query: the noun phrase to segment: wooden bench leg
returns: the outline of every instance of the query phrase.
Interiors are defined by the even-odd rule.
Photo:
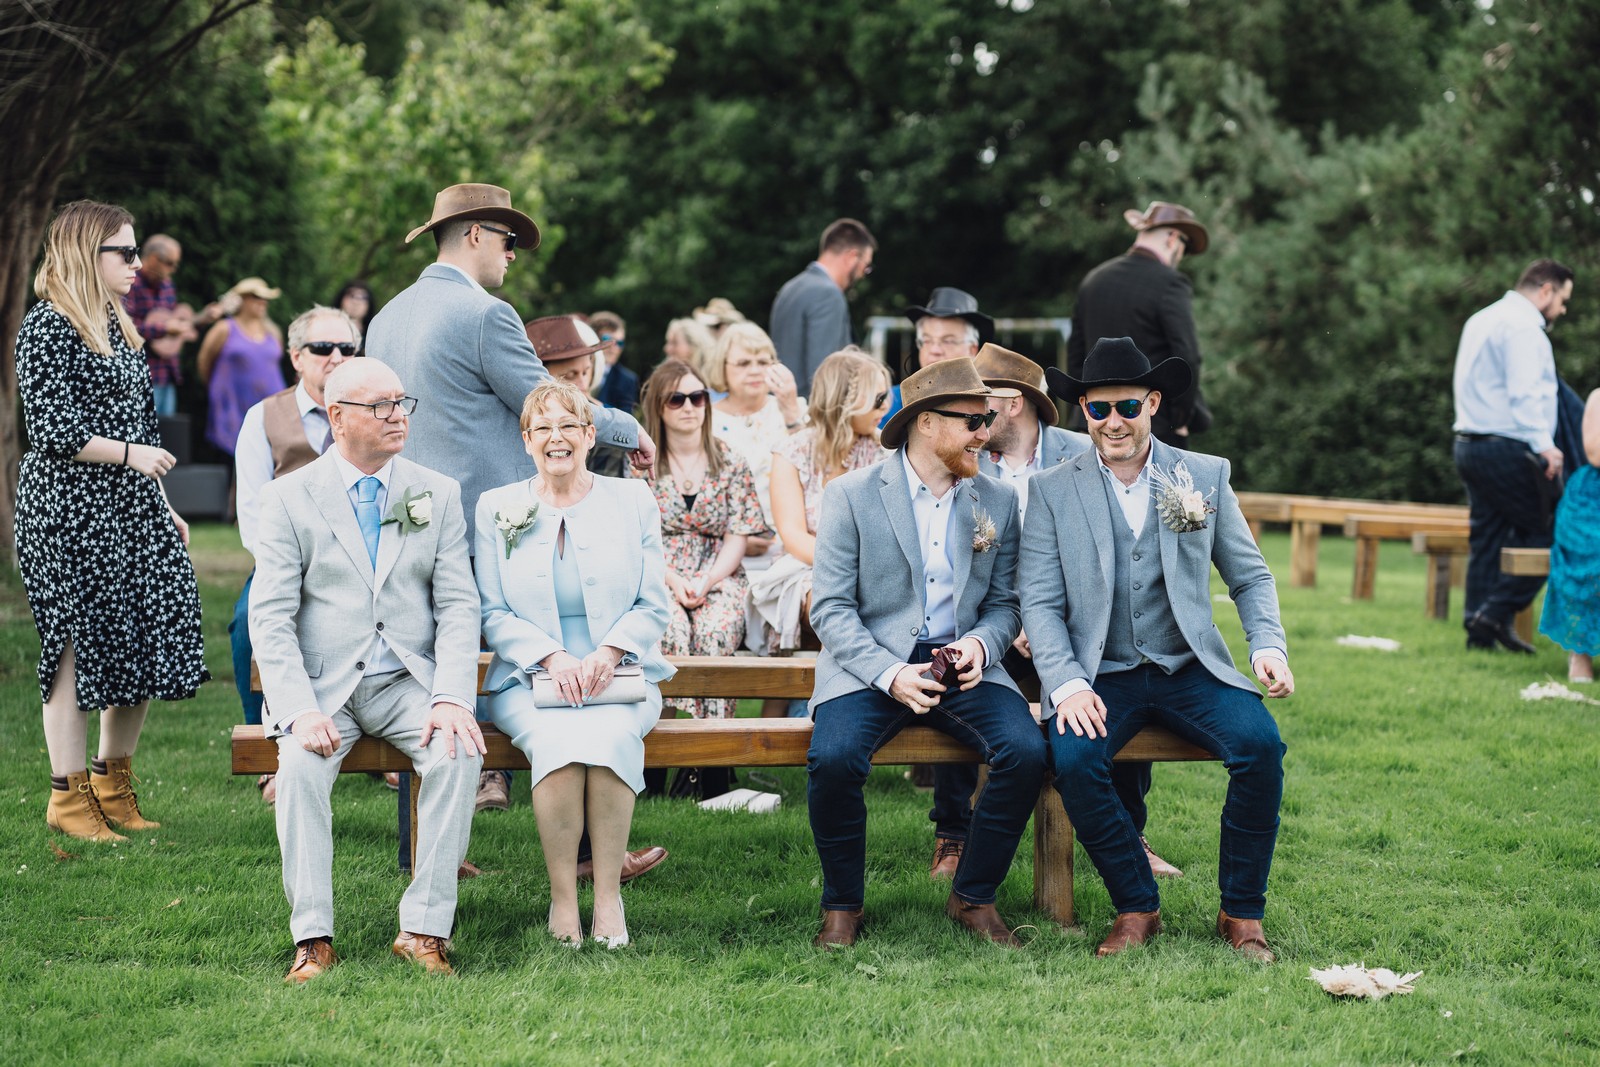
[[[1074,831],[1054,785],[1047,783],[1042,789],[1036,805],[1034,820],[1034,906],[1059,924],[1069,927],[1075,923],[1073,892]]]
[[[1253,520],[1247,520],[1247,525],[1255,542],[1259,545],[1262,536],[1263,528],[1263,524],[1261,520]]]
[[[1449,604],[1451,585],[1451,563],[1453,556],[1447,553],[1434,553],[1427,557],[1425,608],[1426,614],[1432,619],[1445,620],[1449,618]]]
[[[1525,641],[1532,643],[1534,638],[1534,632],[1533,609],[1531,605],[1516,614],[1514,621],[1514,627],[1517,634]]]
[[[403,794],[408,804],[408,816],[409,860],[408,869],[414,878],[414,872],[417,843],[418,815],[418,805],[423,776],[414,773],[402,775],[409,788],[403,788]]]
[[[1380,542],[1377,538],[1356,538],[1352,598],[1359,600],[1372,600],[1374,595],[1375,575],[1377,565]]]
[[[1317,559],[1321,528],[1318,522],[1296,521],[1291,527],[1291,585],[1298,588],[1316,588]]]

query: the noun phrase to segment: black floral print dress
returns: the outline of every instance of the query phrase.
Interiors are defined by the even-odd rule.
[[[70,639],[75,655],[78,704],[84,710],[190,697],[209,676],[203,660],[200,601],[191,562],[156,481],[127,466],[74,461],[93,435],[150,446],[160,444],[148,367],[143,353],[128,346],[106,315],[114,354],[105,358],[87,347],[71,324],[45,301],[27,313],[15,346],[18,381],[30,450],[21,461],[15,527],[20,570],[42,644],[38,673],[42,702],[50,696],[63,651]]]

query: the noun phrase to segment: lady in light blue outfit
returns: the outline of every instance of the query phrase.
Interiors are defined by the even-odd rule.
[[[675,673],[658,649],[669,620],[658,507],[645,483],[594,476],[585,467],[595,436],[588,398],[572,384],[555,380],[531,391],[522,411],[523,442],[538,471],[537,477],[485,492],[477,503],[476,561],[485,643],[495,655],[485,682],[492,720],[531,760],[533,806],[551,885],[550,932],[574,947],[582,942],[576,875],[579,838],[587,821],[593,852],[595,899],[590,936],[613,949],[629,942],[618,886],[635,798],[643,789],[643,739],[659,718],[662,703],[658,683]],[[588,702],[608,688],[617,668],[642,667],[644,699],[631,702]],[[536,701],[536,683],[557,693]]]

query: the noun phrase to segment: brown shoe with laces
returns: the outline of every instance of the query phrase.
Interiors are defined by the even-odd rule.
[[[46,812],[46,820],[48,828],[82,840],[98,842],[120,842],[128,839],[111,829],[86,769],[67,775],[67,788],[63,790],[52,788]]]
[[[953,880],[955,876],[964,847],[964,840],[939,837],[936,840],[936,847],[930,867],[930,878],[934,880]]]
[[[430,935],[422,935],[401,931],[391,948],[395,956],[411,960],[421,965],[427,972],[435,974],[453,975],[454,971],[446,955],[446,938]]]
[[[1153,877],[1180,878],[1184,875],[1181,870],[1155,853],[1145,838],[1141,835],[1140,840]]]
[[[284,980],[287,984],[300,985],[321,974],[337,962],[330,940],[326,938],[312,938],[298,944],[295,959]]]
[[[105,759],[106,774],[91,773],[90,782],[96,793],[107,820],[112,825],[126,830],[141,831],[158,829],[161,824],[145,818],[139,808],[133,785],[138,780],[131,770],[131,757]]]
[[[1248,959],[1267,964],[1275,962],[1275,956],[1267,944],[1260,920],[1236,918],[1219,909],[1216,927],[1218,935],[1241,955]]]
[[[1145,943],[1159,932],[1161,924],[1159,911],[1118,913],[1109,934],[1097,949],[1097,956],[1104,958]]]

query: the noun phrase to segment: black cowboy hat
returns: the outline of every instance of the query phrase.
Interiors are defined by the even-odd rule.
[[[1147,356],[1127,337],[1099,339],[1084,360],[1082,381],[1053,367],[1047,367],[1045,373],[1051,392],[1069,404],[1075,404],[1089,390],[1097,387],[1119,385],[1147,386],[1170,398],[1180,396],[1191,388],[1193,377],[1191,367],[1180,357],[1172,356],[1153,368]]]
[[[980,346],[994,339],[994,321],[990,316],[979,312],[977,299],[967,292],[951,287],[936,287],[930,295],[927,306],[916,306],[907,309],[906,315],[914,324],[924,317],[963,319],[978,328]]]

